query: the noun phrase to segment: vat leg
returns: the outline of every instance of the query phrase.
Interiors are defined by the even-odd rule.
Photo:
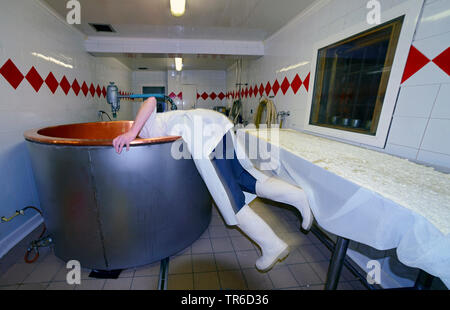
[[[432,285],[432,283],[435,277],[422,270],[420,270],[417,279],[413,288],[417,290],[430,290]]]

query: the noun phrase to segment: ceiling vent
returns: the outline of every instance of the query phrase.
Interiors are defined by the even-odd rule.
[[[138,70],[148,70],[148,67],[139,67]]]
[[[96,32],[105,32],[114,33],[116,32],[111,25],[107,24],[96,24],[90,23],[88,24],[96,30]]]

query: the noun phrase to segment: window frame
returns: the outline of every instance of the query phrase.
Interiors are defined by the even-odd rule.
[[[313,48],[312,65],[311,63],[312,70],[310,78],[310,90],[308,93],[308,102],[304,122],[304,131],[348,141],[353,143],[357,143],[381,148],[385,147],[392,118],[401,84],[401,81],[411,45],[418,21],[423,5],[424,0],[408,0],[401,4],[381,13],[381,21],[380,25],[391,21],[404,15],[403,25],[401,29],[389,79],[388,80],[386,91],[379,118],[377,130],[375,135],[370,135],[362,133],[335,128],[321,126],[310,124],[313,98],[315,91],[315,79],[316,81],[318,55],[320,50],[327,47],[355,36],[356,35],[379,27],[379,25],[370,25],[366,22],[349,28],[343,31],[315,44]]]

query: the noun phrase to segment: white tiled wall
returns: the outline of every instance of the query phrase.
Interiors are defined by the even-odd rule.
[[[214,92],[217,96],[221,93],[225,94],[226,88],[226,71],[216,70],[184,70],[180,72],[170,70],[168,71],[139,71],[133,72],[132,87],[134,92],[138,93],[142,93],[142,86],[162,86],[166,88],[166,95],[170,95],[172,93],[176,95],[182,93],[186,85],[193,86],[200,97],[204,93],[210,95]],[[196,98],[196,107],[209,109],[218,106],[226,105],[226,99],[221,100],[219,97],[213,99],[209,96],[205,101],[202,97]],[[178,104],[181,102],[181,98],[176,97],[172,99]]]
[[[136,94],[141,94],[144,86],[151,87],[165,87],[166,91],[166,95],[168,95],[167,90],[167,81],[168,83],[167,75],[167,71],[134,71],[132,74],[132,92]],[[135,108],[134,115],[136,115],[140,105],[135,105],[134,108]]]
[[[445,170],[450,170],[450,77],[446,72],[431,61],[427,65],[402,84],[385,149],[377,150],[436,166]],[[244,62],[242,83],[247,83],[251,86],[263,84],[264,88],[268,80],[272,86],[276,79],[280,85],[285,78],[291,83],[297,73],[303,82],[311,70],[312,48],[313,44],[341,31],[350,26],[364,22],[367,14],[366,0],[319,0],[309,9],[302,13],[270,38],[265,41],[265,56],[257,60]],[[418,50],[431,60],[449,48],[450,36],[450,0],[426,0],[414,39],[413,44]],[[370,258],[379,259],[389,280],[385,283],[387,287],[406,286],[413,284],[415,271],[400,265],[391,252],[369,251],[360,245],[353,245],[350,253],[363,267]],[[284,126],[302,131],[308,96],[306,87],[302,86],[295,95],[290,87],[285,95],[280,90],[273,99],[279,111],[290,111],[291,115]],[[259,96],[244,98],[244,118],[251,122],[257,107]],[[236,64],[227,70],[227,92],[235,90]],[[380,0],[382,12],[401,3],[405,0]],[[314,87],[309,84],[309,92]],[[396,273],[400,268],[402,272]]]
[[[59,83],[65,75],[71,85],[76,78],[80,85],[85,81],[89,85],[107,86],[110,81],[114,81],[122,91],[131,91],[131,72],[118,61],[107,58],[95,58],[85,53],[82,43],[85,37],[55,16],[39,1],[31,0],[0,0],[0,69],[10,58],[24,76],[34,66],[39,74],[44,80],[51,71]],[[17,210],[29,205],[39,205],[38,199],[32,175],[28,153],[23,136],[24,131],[28,129],[67,123],[97,121],[97,110],[111,111],[102,95],[93,97],[90,93],[85,97],[81,91],[77,97],[71,88],[67,96],[59,86],[54,95],[44,83],[37,93],[25,78],[15,90],[0,74],[0,216],[10,216]],[[27,216],[18,217],[10,223],[0,225],[0,242],[34,215],[31,211]],[[117,119],[129,119],[133,117],[131,101],[124,101]],[[38,53],[73,66],[73,70],[31,55],[32,53]]]
[[[197,92],[200,96],[204,93],[209,95],[213,93],[217,95],[226,92],[226,71],[214,70],[184,70],[180,72],[172,71],[168,71],[168,93],[174,92],[175,94],[179,94],[182,90],[184,85],[195,85]],[[196,108],[203,108],[210,109],[216,106],[221,106],[226,105],[226,99],[221,100],[217,97],[213,100],[210,96],[205,100],[201,97],[197,99]]]

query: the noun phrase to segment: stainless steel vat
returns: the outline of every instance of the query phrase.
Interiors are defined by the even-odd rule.
[[[180,137],[165,137],[157,139],[137,139],[132,144],[131,151],[117,155],[111,145],[113,138],[131,127],[132,122],[108,122],[67,125],[27,131],[25,135],[31,158],[34,175],[45,223],[55,242],[55,254],[64,261],[78,260],[84,268],[106,270],[123,269],[152,263],[179,252],[193,243],[208,227],[211,217],[211,197],[192,160],[174,160],[170,153],[172,145]]]

